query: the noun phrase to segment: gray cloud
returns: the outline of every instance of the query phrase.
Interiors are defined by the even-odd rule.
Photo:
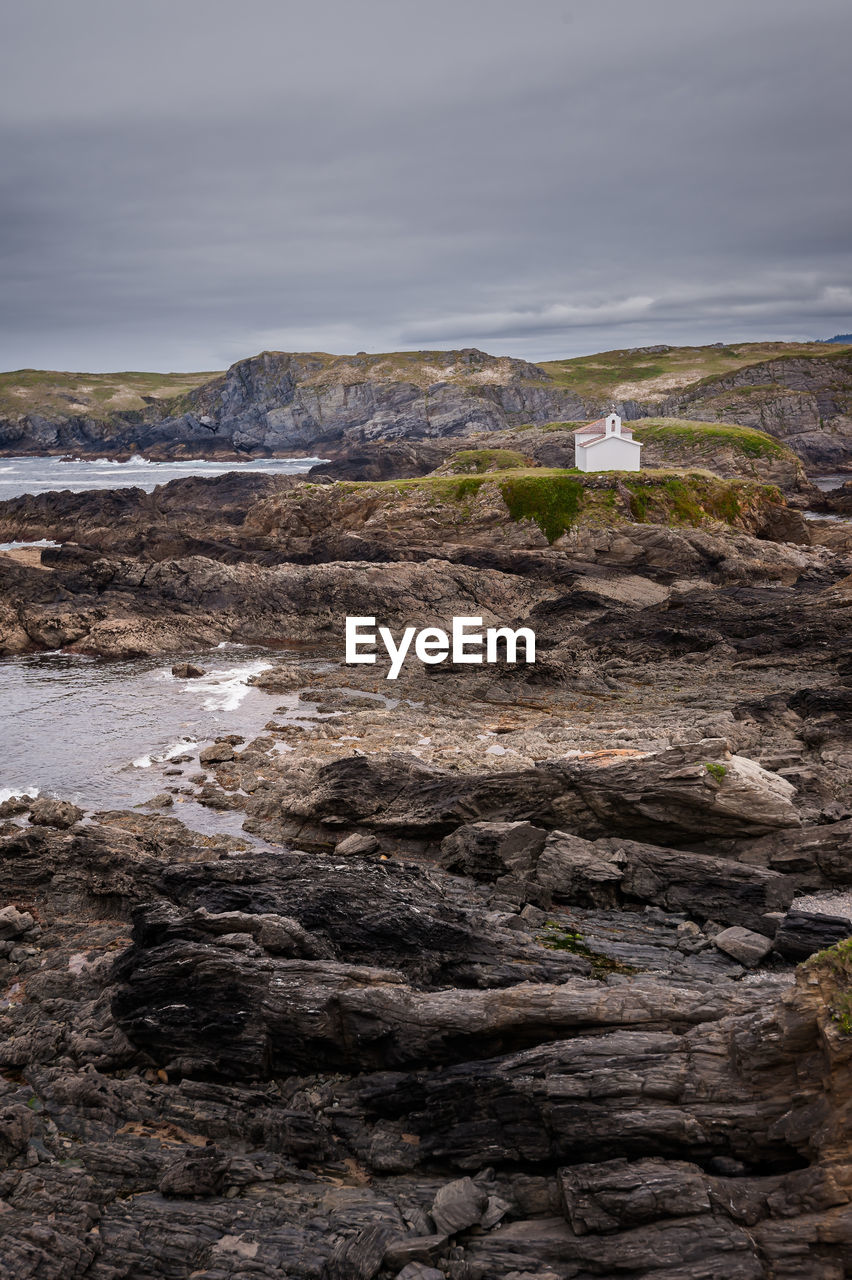
[[[468,344],[540,358],[647,342],[821,336],[852,327],[852,183],[847,142],[852,90],[846,67],[852,12],[845,0],[715,0],[713,7],[676,0],[536,0],[523,8],[508,0],[359,0],[318,0],[312,7],[276,0],[145,0],[133,8],[105,0],[33,0],[8,12],[0,73],[0,366],[211,368],[263,347],[344,350]]]

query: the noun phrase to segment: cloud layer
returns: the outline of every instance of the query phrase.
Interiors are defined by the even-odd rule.
[[[0,367],[213,369],[262,348],[343,350],[466,345],[542,358],[644,343],[822,336],[852,328],[852,168],[847,160],[852,83],[846,67],[852,24],[848,0],[716,0],[712,7],[673,0],[536,0],[523,8],[511,0],[358,0],[317,0],[311,7],[278,0],[147,0],[131,8],[105,0],[33,0],[8,12],[0,55]]]

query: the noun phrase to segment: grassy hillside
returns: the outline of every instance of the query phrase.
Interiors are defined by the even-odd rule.
[[[643,443],[654,443],[664,449],[691,450],[708,455],[723,448],[730,448],[751,458],[778,459],[795,457],[790,449],[781,442],[761,431],[737,425],[670,418],[637,419],[631,425],[635,438]]]
[[[831,358],[848,351],[844,346],[821,343],[772,343],[741,343],[723,346],[645,348],[617,350],[571,359],[543,362],[539,366],[559,385],[587,398],[598,399],[609,396],[618,400],[630,399],[653,402],[704,379],[718,377],[747,366],[770,360],[800,356]]]
[[[463,525],[480,517],[497,491],[512,522],[534,521],[551,544],[576,523],[603,525],[624,522],[700,525],[714,520],[744,528],[756,508],[784,500],[774,486],[739,480],[725,480],[706,472],[669,470],[638,473],[610,472],[585,475],[573,469],[536,467],[511,469],[462,477],[436,476],[381,482],[341,482],[333,487],[342,498],[370,496],[386,503],[391,517],[405,518],[407,508],[414,504],[426,508],[444,522]],[[292,494],[292,500],[301,501],[298,490]],[[311,486],[302,486],[303,495]]]
[[[36,413],[48,418],[65,417],[91,417],[102,419],[117,411],[138,410],[145,408],[147,400],[166,401],[179,397],[217,375],[212,372],[186,373],[157,373],[132,371],[106,374],[94,374],[24,369],[0,374],[0,416],[15,418],[22,414]]]

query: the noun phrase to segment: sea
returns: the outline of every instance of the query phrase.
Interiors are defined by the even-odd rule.
[[[324,459],[315,457],[258,459],[239,463],[218,460],[152,461],[136,457],[123,462],[103,458],[92,460],[49,457],[0,457],[0,501],[23,495],[65,490],[75,492],[123,487],[138,487],[149,493],[158,485],[187,476],[216,476],[231,472],[257,472],[270,475],[283,474],[302,474]]]
[[[187,774],[198,769],[197,750],[224,732],[254,737],[274,715],[276,723],[305,723],[319,713],[293,695],[271,694],[252,685],[251,679],[284,655],[226,642],[211,650],[174,653],[160,659],[106,660],[57,651],[0,659],[3,747],[0,763],[0,801],[20,794],[54,796],[73,801],[89,811],[133,807],[162,792],[165,783],[181,785],[181,774],[165,779],[163,771],[177,755],[192,755],[195,762],[178,765]],[[59,490],[80,491],[135,486],[151,491],[158,485],[189,475],[214,476],[235,470],[287,475],[305,472],[322,458],[266,459],[237,464],[206,460],[167,462],[26,458],[0,458],[0,499]],[[203,832],[239,832],[241,815],[208,810],[179,794],[167,812]],[[186,660],[205,669],[204,677],[186,680],[172,675],[171,666]],[[2,543],[0,550],[46,543]]]

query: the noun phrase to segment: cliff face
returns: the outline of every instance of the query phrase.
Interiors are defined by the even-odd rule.
[[[78,388],[63,395],[56,382],[64,377],[72,390],[78,375],[37,375],[46,381],[40,391],[27,384],[26,371],[0,378],[0,453],[37,454],[66,452],[159,457],[333,452],[377,440],[433,440],[510,430],[522,425],[587,420],[614,405],[627,420],[652,416],[731,423],[757,428],[787,443],[811,470],[829,469],[852,460],[852,352],[843,349],[825,354],[802,354],[792,343],[789,355],[780,354],[706,376],[697,357],[673,375],[625,383],[628,353],[609,353],[591,379],[588,359],[544,367],[508,357],[494,357],[475,349],[348,356],[268,352],[237,362],[221,375],[187,375],[195,384],[174,395],[160,387],[158,394],[96,400]]]
[[[836,356],[772,360],[740,369],[724,377],[704,380],[668,398],[658,408],[665,416],[731,422],[761,430],[784,441],[813,469],[827,468],[848,462],[852,454],[852,353],[842,352]]]
[[[344,440],[355,442],[380,437],[417,439],[460,435],[472,430],[489,431],[529,422],[587,418],[590,408],[578,394],[557,386],[545,372],[526,361],[493,357],[471,348],[463,351],[402,353],[391,356],[334,357],[322,354],[267,353],[235,363],[228,371],[175,400],[152,404],[140,411],[116,413],[104,421],[88,415],[55,417],[34,413],[0,419],[0,449],[8,452],[39,453],[69,450],[123,452],[139,450],[151,456],[260,452],[298,452]]]

